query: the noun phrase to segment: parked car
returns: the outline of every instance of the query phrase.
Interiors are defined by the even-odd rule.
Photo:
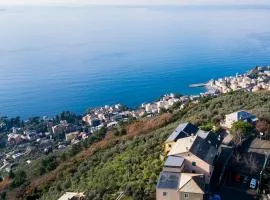
[[[257,180],[253,178],[252,177],[250,184],[250,188],[255,189],[257,185]]]
[[[243,184],[247,184],[249,179],[248,176],[245,176],[243,180]]]

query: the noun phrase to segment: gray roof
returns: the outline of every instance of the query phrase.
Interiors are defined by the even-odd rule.
[[[177,140],[181,138],[191,136],[193,134],[195,135],[199,129],[198,128],[198,127],[190,123],[183,123],[179,125],[169,137],[166,141],[167,142],[172,142]]]
[[[164,172],[161,172],[157,186],[157,188],[170,189],[177,189],[179,184],[179,175],[181,174],[177,173],[169,172],[162,171]]]
[[[182,166],[184,162],[184,158],[177,156],[168,156],[167,160],[165,162],[164,167],[180,167]]]
[[[242,111],[238,111],[227,115],[225,116],[230,116],[232,118],[237,121],[242,120],[255,120],[256,122],[257,118],[255,115],[254,115],[244,110],[240,110]]]
[[[190,149],[191,154],[192,153],[209,164],[212,165],[213,165],[214,160],[218,151],[218,148],[221,143],[222,142],[218,139],[218,135],[214,134],[216,133],[208,132],[208,134],[203,134],[204,138],[203,138],[198,135]]]
[[[243,110],[238,112],[237,111],[237,116],[238,120],[244,120],[249,118],[252,119],[250,118],[255,118],[257,117]]]
[[[204,190],[205,192],[205,182],[203,177],[201,176],[194,176],[193,179],[203,192]]]

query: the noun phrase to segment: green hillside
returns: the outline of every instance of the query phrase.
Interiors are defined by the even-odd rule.
[[[115,199],[120,192],[124,191],[126,195],[125,199],[154,199],[155,193],[155,185],[163,164],[161,159],[162,149],[162,145],[168,136],[180,122],[190,121],[202,126],[210,125],[218,125],[220,120],[227,114],[240,109],[245,109],[255,114],[259,117],[270,118],[270,93],[265,92],[255,93],[237,92],[213,98],[202,98],[199,103],[191,103],[184,109],[180,111],[172,111],[164,115],[156,117],[155,119],[148,119],[128,125],[129,130],[125,136],[113,136],[109,137],[97,145],[93,145],[80,154],[61,162],[57,168],[42,175],[31,177],[27,175],[27,180],[24,185],[13,189],[9,192],[12,197],[20,198],[27,199],[40,197],[39,198],[45,200],[54,200],[67,191],[76,191],[85,192],[90,199]],[[31,171],[35,171],[36,164],[34,163]],[[28,170],[22,167],[21,169]]]

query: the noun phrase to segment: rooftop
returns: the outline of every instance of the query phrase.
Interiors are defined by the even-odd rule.
[[[73,198],[78,199],[84,197],[83,193],[68,192],[67,192],[57,200],[73,200]]]
[[[175,141],[174,142],[178,139],[185,137],[190,136],[193,134],[196,134],[199,129],[198,128],[198,127],[190,123],[183,123],[179,125],[169,137],[166,141],[167,142],[171,142]]]
[[[164,167],[180,167],[182,166],[184,162],[184,158],[177,156],[168,156],[167,160],[165,162]]]
[[[193,143],[197,136],[191,136],[183,138],[177,140],[175,144],[173,146],[168,155],[175,155],[187,152],[189,152],[190,149]]]
[[[170,189],[179,190],[184,192],[197,193],[204,193],[204,180],[203,175],[199,174],[187,173],[181,173],[167,172],[163,171],[160,175],[159,182],[158,180],[157,188],[162,189]]]
[[[179,139],[176,141],[168,155],[172,156],[173,155],[178,155],[182,153],[190,152],[192,153],[212,166],[218,150],[219,145],[221,144],[221,140],[219,136],[216,134],[212,132],[205,132],[200,130],[196,136],[191,136]]]
[[[240,110],[242,111],[239,111],[226,115],[226,117],[229,117],[234,119],[238,121],[239,120],[253,119],[257,119],[255,118],[257,117],[248,112],[244,110]]]
[[[180,174],[178,173],[168,172],[162,171],[164,172],[161,172],[159,180],[157,186],[157,188],[170,189],[178,189],[179,181]]]
[[[186,176],[185,180],[181,182],[184,183],[179,189],[181,192],[192,193],[197,193],[204,194],[205,186],[204,179],[203,175],[197,174],[187,174],[183,173],[181,179],[184,179],[183,175],[184,176]]]
[[[219,144],[213,139],[214,140],[207,139],[209,138],[203,139],[200,137],[196,137],[196,138],[190,150],[191,154],[192,153],[212,166],[217,153]]]

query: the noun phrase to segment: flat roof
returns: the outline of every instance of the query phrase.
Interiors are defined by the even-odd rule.
[[[184,162],[184,158],[183,158],[179,156],[168,156],[167,160],[165,162],[164,167],[180,167],[182,166]]]
[[[164,172],[161,172],[157,186],[157,188],[170,189],[178,189],[179,182],[179,178],[180,174],[178,173],[171,172],[167,172],[163,171]]]

